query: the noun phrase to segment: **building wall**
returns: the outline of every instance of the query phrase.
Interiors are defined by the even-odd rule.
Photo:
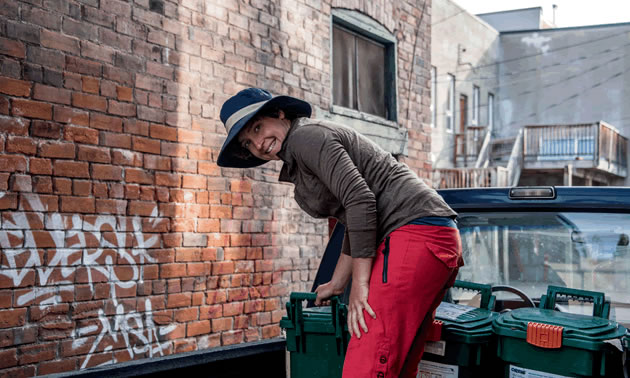
[[[460,95],[466,95],[468,99],[467,120],[472,120],[473,85],[480,87],[480,112],[478,125],[483,126],[488,124],[488,92],[495,95],[495,110],[498,99],[498,69],[496,63],[499,56],[499,33],[490,26],[464,10],[452,1],[446,0],[434,0],[433,5],[433,16],[431,53],[432,59],[431,64],[437,68],[437,89],[436,124],[432,131],[432,140],[431,151],[436,168],[454,168],[453,156],[455,140],[453,134],[459,132],[461,113],[459,102]],[[446,131],[446,109],[448,98],[448,73],[456,77],[455,100],[455,113],[454,132]],[[495,113],[495,124],[498,119]]]
[[[630,136],[630,110],[627,106],[630,93],[630,61],[627,57],[630,52],[630,23],[606,26],[556,29],[517,33],[506,33],[501,35],[502,55],[500,69],[500,93],[499,114],[501,127],[497,135],[505,137],[515,136],[522,126],[534,124],[569,124],[588,123],[602,120],[614,126],[626,137]]]
[[[332,5],[352,9],[374,18],[398,38],[398,124],[408,135],[407,157],[400,157],[423,178],[430,179],[430,132],[428,106],[431,5],[408,1],[264,1],[138,0],[132,3],[115,0],[0,0],[0,368],[3,375],[39,375],[276,337],[280,335],[278,322],[284,314],[284,302],[291,291],[309,291],[325,243],[327,223],[307,217],[292,199],[292,186],[278,183],[279,162],[249,170],[221,169],[214,164],[226,131],[219,120],[219,107],[228,97],[247,86],[262,86],[277,94],[285,93],[311,101],[318,116],[330,109],[330,17]]]
[[[481,14],[476,15],[481,19],[500,32],[520,30],[533,30],[542,28],[544,24],[542,17],[542,7],[534,7],[536,8],[531,8]]]

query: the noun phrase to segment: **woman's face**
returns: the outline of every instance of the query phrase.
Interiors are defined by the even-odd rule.
[[[290,126],[290,121],[285,118],[285,114],[279,110],[278,118],[266,117],[258,118],[253,121],[248,123],[238,135],[238,140],[242,147],[246,149],[256,157],[263,160],[281,160],[277,155],[281,148]]]

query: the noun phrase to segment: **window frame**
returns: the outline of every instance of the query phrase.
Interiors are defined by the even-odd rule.
[[[357,12],[345,9],[335,8],[332,11],[332,18],[330,26],[330,42],[331,76],[330,95],[331,101],[330,112],[344,116],[381,124],[387,126],[398,128],[398,120],[397,59],[397,41],[394,35],[388,32],[385,28],[368,17]],[[333,30],[334,26],[340,27],[359,36],[385,46],[385,66],[383,67],[385,76],[385,92],[386,110],[387,118],[334,104],[333,99],[334,68],[332,63],[333,55]]]
[[[493,130],[494,124],[494,103],[495,97],[493,93],[488,92],[487,114],[488,119],[487,120],[488,131],[489,130]]]
[[[447,98],[445,112],[445,126],[446,132],[450,133],[454,133],[455,117],[455,112],[456,102],[455,100],[456,96],[456,92],[455,88],[456,78],[454,74],[448,73],[447,75],[448,79]]]
[[[477,126],[479,124],[480,106],[480,87],[476,85],[473,85],[472,108],[471,121],[471,125]]]

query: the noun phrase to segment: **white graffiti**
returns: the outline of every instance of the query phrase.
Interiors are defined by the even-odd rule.
[[[527,45],[533,47],[537,49],[545,55],[550,48],[548,43],[552,40],[551,38],[542,36],[537,33],[534,33],[530,36],[522,37],[521,41]]]
[[[0,276],[8,278],[15,289],[24,286],[29,289],[15,298],[18,306],[38,306],[42,309],[64,302],[63,297],[64,291],[74,291],[75,277],[81,269],[85,271],[87,278],[83,280],[94,294],[96,283],[108,283],[110,299],[116,314],[107,316],[105,309],[98,309],[98,324],[93,324],[73,329],[71,335],[73,339],[72,348],[77,349],[93,342],[82,364],[81,369],[88,367],[93,354],[109,351],[122,340],[130,357],[163,355],[170,343],[159,341],[175,329],[177,325],[156,326],[153,319],[153,310],[151,302],[148,298],[144,301],[144,311],[140,312],[135,308],[127,310],[116,294],[121,289],[131,289],[143,283],[142,269],[145,263],[154,263],[155,259],[148,253],[147,249],[159,247],[159,235],[143,232],[143,219],[139,217],[118,217],[107,215],[89,216],[90,222],[78,215],[71,216],[47,212],[48,208],[38,195],[27,195],[26,199],[33,212],[18,211],[5,213],[0,230],[0,241],[1,255]],[[148,226],[155,228],[167,219],[158,217],[157,205],[150,216]],[[115,267],[122,265],[131,271],[119,278]],[[118,362],[115,356],[98,366]],[[34,273],[36,279],[32,284],[24,281]],[[45,258],[41,250],[45,248],[48,252]],[[38,237],[46,240],[42,246]],[[0,199],[5,196],[6,192],[0,192]]]

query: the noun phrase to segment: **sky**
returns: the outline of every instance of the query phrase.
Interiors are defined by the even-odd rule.
[[[552,4],[556,4],[555,19],[556,27],[565,27],[615,23],[626,22],[630,22],[630,0],[453,0],[458,4],[472,14],[486,13],[507,10],[536,7],[542,7],[544,20],[553,21],[553,11]]]

